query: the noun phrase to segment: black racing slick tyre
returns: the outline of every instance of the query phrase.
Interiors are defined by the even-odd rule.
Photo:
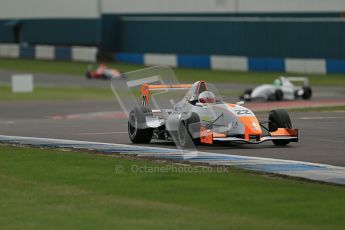
[[[88,71],[86,73],[86,77],[87,79],[91,79],[92,78],[91,73],[92,72]]]
[[[282,109],[278,109],[276,110],[272,110],[269,114],[269,121],[268,126],[269,132],[273,132],[277,130],[279,128],[292,128],[291,120],[289,115],[286,110]],[[273,140],[271,141],[275,144],[273,145],[280,145],[278,146],[286,145],[290,143],[290,140]]]
[[[253,89],[249,88],[247,89],[245,89],[244,93],[240,96],[240,100],[250,101],[251,100],[251,96]]]
[[[101,77],[101,79],[106,80],[111,79],[111,77],[110,76],[106,74],[102,74]]]
[[[302,98],[306,100],[310,99],[312,96],[312,91],[311,87],[307,86],[305,86],[304,85],[303,90]]]
[[[186,124],[188,129],[188,133],[190,136],[195,146],[200,145],[200,138],[201,122],[200,118],[198,114],[193,112],[190,117],[186,120]]]
[[[280,89],[276,89],[275,92],[275,99],[276,101],[280,101],[283,100],[283,91]]]
[[[192,113],[190,117],[186,119],[184,119],[179,122],[179,126],[177,135],[178,143],[177,143],[180,147],[187,148],[191,148],[200,144],[200,120],[199,116],[195,113]]]
[[[134,143],[148,143],[151,141],[153,134],[153,128],[150,128],[146,126],[146,116],[152,116],[152,111],[150,108],[146,107],[136,107],[130,112],[128,120],[128,133],[130,140]]]

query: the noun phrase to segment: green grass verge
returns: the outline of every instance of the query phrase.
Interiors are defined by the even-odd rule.
[[[111,89],[93,88],[86,88],[64,87],[35,87],[34,92],[30,93],[12,93],[11,87],[7,86],[0,86],[0,101],[20,101],[43,100],[92,100],[109,99],[113,99],[114,97],[113,93],[112,93]]]
[[[77,62],[61,61],[36,60],[26,59],[0,59],[0,69],[10,70],[14,70],[23,72],[40,73],[46,73],[63,74],[80,75],[84,75],[88,64],[84,63]]]
[[[186,167],[184,173],[175,172],[187,166],[175,166],[175,171],[150,173],[137,173],[130,170],[136,167],[156,167],[168,168],[171,164],[114,157],[76,152],[65,152],[53,150],[0,146],[0,225],[2,229],[45,229],[49,228],[76,229],[197,229],[342,229],[345,225],[345,191],[343,187],[248,173],[244,171],[231,169],[227,172],[199,172],[190,173]],[[114,171],[120,165],[123,169],[122,173]]]
[[[94,100],[111,99],[115,99],[115,96],[110,88],[108,89],[101,88],[61,87],[44,87],[40,86],[34,88],[34,92],[30,93],[14,93],[11,91],[11,87],[6,85],[7,86],[0,86],[0,101],[29,101],[60,100]],[[177,92],[171,92],[157,95],[157,98],[174,98],[179,99],[183,97],[186,92],[185,91]],[[241,91],[220,91],[221,95],[226,96],[236,96],[240,95]],[[132,93],[136,98],[141,99],[141,92],[137,90],[133,90]],[[121,95],[128,96],[127,92],[118,91],[117,93],[121,96]]]
[[[193,82],[199,80],[206,80],[212,82],[224,82],[241,83],[254,84],[271,83],[277,76],[282,75],[288,76],[290,75],[295,76],[301,74],[291,74],[275,72],[241,72],[221,71],[197,69],[174,68],[175,73],[180,81]],[[36,73],[55,73],[77,75],[84,75],[88,64],[86,63],[61,61],[51,61],[16,59],[0,59],[0,69],[4,69],[22,71]],[[340,86],[345,86],[345,74],[332,74],[322,75],[308,74],[311,85]],[[140,65],[132,65],[120,63],[113,63],[106,63],[112,67],[117,68],[124,72],[136,70],[144,68],[146,66]]]

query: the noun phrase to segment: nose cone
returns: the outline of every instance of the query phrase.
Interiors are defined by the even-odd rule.
[[[257,136],[262,134],[262,131],[259,123],[256,117],[254,116],[246,116],[244,117],[240,117],[240,119],[242,123],[245,127],[245,135],[246,139],[248,137],[249,139],[249,135],[255,135]]]

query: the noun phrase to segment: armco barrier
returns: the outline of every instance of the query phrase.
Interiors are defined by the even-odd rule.
[[[60,47],[56,47],[54,53],[54,59],[57,60],[71,60],[71,49],[69,48]]]
[[[248,61],[248,67],[249,71],[269,71],[284,72],[285,70],[285,66],[284,59],[274,58],[249,58]]]
[[[127,63],[151,65],[167,65],[173,67],[202,68],[220,70],[243,71],[265,71],[286,72],[308,74],[343,73],[345,73],[345,60],[328,59],[311,59],[289,58],[264,58],[237,56],[219,55],[182,55],[178,54],[130,53],[121,52],[114,55],[114,60]],[[9,58],[28,58],[54,60],[66,60],[92,62],[97,62],[98,47],[83,47],[79,46],[73,47],[57,47],[44,45],[28,46],[22,47],[17,44],[3,44],[0,44],[0,57]]]
[[[313,74],[338,73],[345,73],[345,60],[310,59],[290,58],[261,58],[237,56],[215,55],[190,55],[168,54],[155,54],[127,53],[121,52],[123,53],[118,53],[114,56],[114,60],[134,64],[157,65],[166,65],[174,67],[201,68],[220,70],[243,71],[292,72],[290,73]]]
[[[77,46],[79,47],[72,47],[72,60],[77,61],[83,61],[92,62],[96,62],[97,54],[97,48],[93,47],[81,47]]]
[[[211,69],[225,70],[244,71],[248,71],[248,59],[247,57],[233,56],[213,55],[211,55]]]
[[[173,67],[176,67],[177,65],[177,57],[176,55],[164,54],[145,54],[144,57],[144,63],[147,65],[165,65]]]
[[[0,57],[13,58],[18,58],[19,56],[19,46],[15,44],[0,44]]]
[[[206,55],[195,56],[193,55],[178,55],[177,58],[179,67],[186,67],[199,68],[203,68],[210,69],[211,65],[210,56]]]
[[[17,44],[0,44],[0,57],[9,58],[19,58],[34,59],[57,60],[70,60],[74,61],[97,62],[97,57],[98,47],[83,47],[79,46],[75,47],[56,47],[47,45],[25,46],[20,46]]]
[[[36,45],[36,49],[35,58],[38,59],[43,59],[50,60],[54,59],[54,48],[55,47],[51,46],[38,45],[37,47]]]
[[[286,71],[288,72],[292,72],[311,73],[318,73],[322,74],[326,73],[326,60],[322,59],[295,59],[287,58],[286,60],[285,58],[286,67]]]
[[[330,59],[332,60],[327,60],[326,63],[327,73],[345,73],[345,60],[336,60]]]
[[[119,54],[115,54],[115,60],[122,62],[134,64],[144,64],[144,56],[143,54],[131,53],[117,53]]]
[[[19,57],[22,58],[31,59],[35,58],[35,55],[36,51],[34,47],[20,47],[20,53]]]

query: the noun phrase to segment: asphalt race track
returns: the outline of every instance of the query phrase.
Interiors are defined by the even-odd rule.
[[[0,102],[1,113],[0,116],[0,134],[4,135],[23,136],[41,137],[115,143],[126,144],[130,143],[127,134],[127,121],[122,112],[116,109],[116,103],[114,99],[107,101],[57,102],[20,102],[14,103],[4,102]],[[345,155],[344,151],[345,137],[344,133],[345,127],[345,112],[297,112],[291,113],[293,126],[300,129],[300,143],[292,143],[286,147],[276,147],[270,142],[254,145],[245,144],[210,146],[205,145],[197,147],[199,150],[212,152],[283,159],[305,161],[317,163],[323,163],[340,166],[345,166]],[[163,147],[174,148],[174,144],[157,141],[150,144],[159,147]],[[267,119],[266,114],[260,113],[258,118]]]
[[[0,134],[5,135],[38,137],[92,141],[126,144],[130,144],[127,134],[127,121],[115,99],[110,98],[109,100],[95,101],[51,101],[29,102],[0,102]],[[202,151],[231,154],[303,161],[329,164],[339,166],[345,166],[345,155],[344,151],[345,137],[345,112],[340,110],[335,112],[295,112],[290,114],[294,128],[300,128],[300,143],[292,143],[286,147],[276,147],[270,142],[255,145],[243,144],[210,146],[204,145],[197,148]],[[92,81],[77,77],[64,77],[57,79],[56,75],[49,75],[44,82],[37,81],[41,84],[68,85],[78,84],[84,86],[88,84],[95,84],[101,87],[109,87],[109,82],[103,81]],[[331,91],[321,87],[319,98],[344,98],[344,88],[338,87]],[[174,144],[156,141],[149,144],[158,147],[174,148]],[[267,119],[267,114],[259,112],[258,116],[262,119]],[[66,82],[70,78],[77,79]],[[1,82],[7,81],[4,77]],[[336,94],[331,97],[331,92]]]

